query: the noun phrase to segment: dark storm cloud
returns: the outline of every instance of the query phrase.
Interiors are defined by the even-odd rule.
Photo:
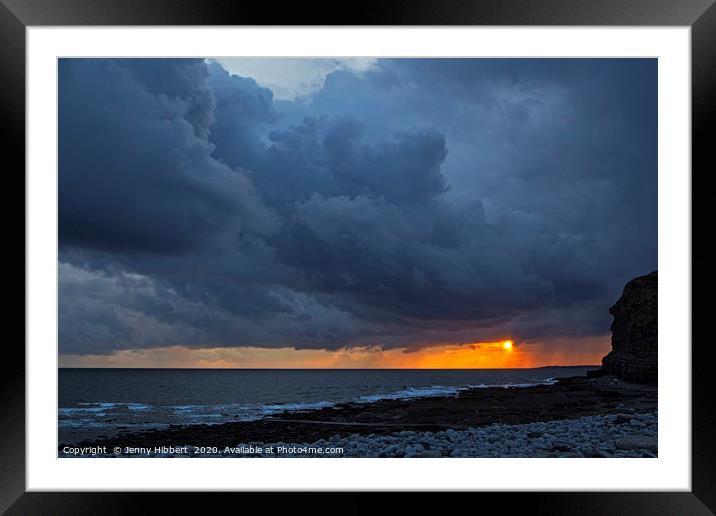
[[[215,145],[214,156],[230,164],[240,164],[244,167],[253,168],[266,148],[262,140],[262,131],[266,125],[276,122],[279,116],[274,107],[272,91],[259,87],[253,79],[231,75],[217,63],[213,62],[209,66],[210,76],[209,83],[216,105],[214,116],[214,123],[211,129],[211,142]]]
[[[367,73],[340,70],[329,74],[322,89],[308,99],[275,102],[271,92],[251,79],[228,74],[220,65],[199,60],[62,60],[60,66],[60,341],[62,353],[109,352],[116,349],[181,344],[193,346],[246,345],[328,348],[356,345],[412,346],[513,337],[526,340],[605,333],[609,327],[608,309],[627,279],[656,268],[656,65],[654,60],[446,60],[382,60]]]
[[[325,195],[339,195],[381,197],[394,204],[412,204],[425,202],[446,189],[440,167],[447,153],[444,136],[433,129],[415,129],[409,132],[393,134],[376,142],[362,142],[362,126],[352,118],[309,118],[304,119],[301,124],[284,129],[272,131],[268,134],[271,144],[259,173],[255,174],[256,183],[269,202],[278,203],[280,208],[291,206],[298,200],[305,200],[314,193]]]
[[[209,236],[227,227],[236,226],[266,232],[273,222],[253,192],[251,183],[243,172],[229,167],[212,157],[213,145],[201,136],[212,118],[213,102],[206,86],[206,71],[203,62],[165,62],[154,68],[155,61],[62,60],[60,64],[59,99],[59,227],[61,244],[124,252],[151,251],[165,254],[185,251],[202,245]]]

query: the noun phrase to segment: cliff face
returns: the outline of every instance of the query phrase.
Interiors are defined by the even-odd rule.
[[[612,351],[601,360],[605,370],[626,381],[637,383],[657,383],[658,366],[657,361],[658,339],[658,309],[657,304],[658,284],[657,271],[636,278],[627,283],[619,300],[609,310],[615,319],[611,327],[612,335]]]

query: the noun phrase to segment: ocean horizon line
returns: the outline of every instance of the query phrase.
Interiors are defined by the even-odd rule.
[[[601,364],[560,365],[556,364],[534,367],[491,368],[430,368],[426,367],[420,368],[394,368],[365,367],[345,368],[315,367],[311,368],[289,367],[218,367],[113,367],[79,366],[58,366],[58,369],[70,370],[75,369],[129,370],[240,370],[273,371],[279,370],[294,371],[304,370],[307,371],[328,371],[332,370],[341,371],[358,371],[362,370],[391,371],[446,371],[450,370],[459,371],[482,370],[524,370],[554,368],[584,368],[589,367],[600,368]]]

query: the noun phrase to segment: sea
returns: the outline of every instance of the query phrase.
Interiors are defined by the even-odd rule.
[[[64,444],[113,436],[119,433],[165,428],[170,425],[211,424],[262,419],[283,411],[299,411],[328,407],[345,402],[371,403],[383,399],[406,399],[431,396],[455,396],[463,389],[492,387],[519,388],[542,384],[551,384],[561,377],[583,375],[595,366],[547,367],[532,369],[418,369],[115,369],[59,368],[58,385],[58,442]]]

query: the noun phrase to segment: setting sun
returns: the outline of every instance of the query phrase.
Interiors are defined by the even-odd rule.
[[[511,351],[513,347],[513,343],[511,340],[507,340],[502,343],[503,348],[507,351]]]

